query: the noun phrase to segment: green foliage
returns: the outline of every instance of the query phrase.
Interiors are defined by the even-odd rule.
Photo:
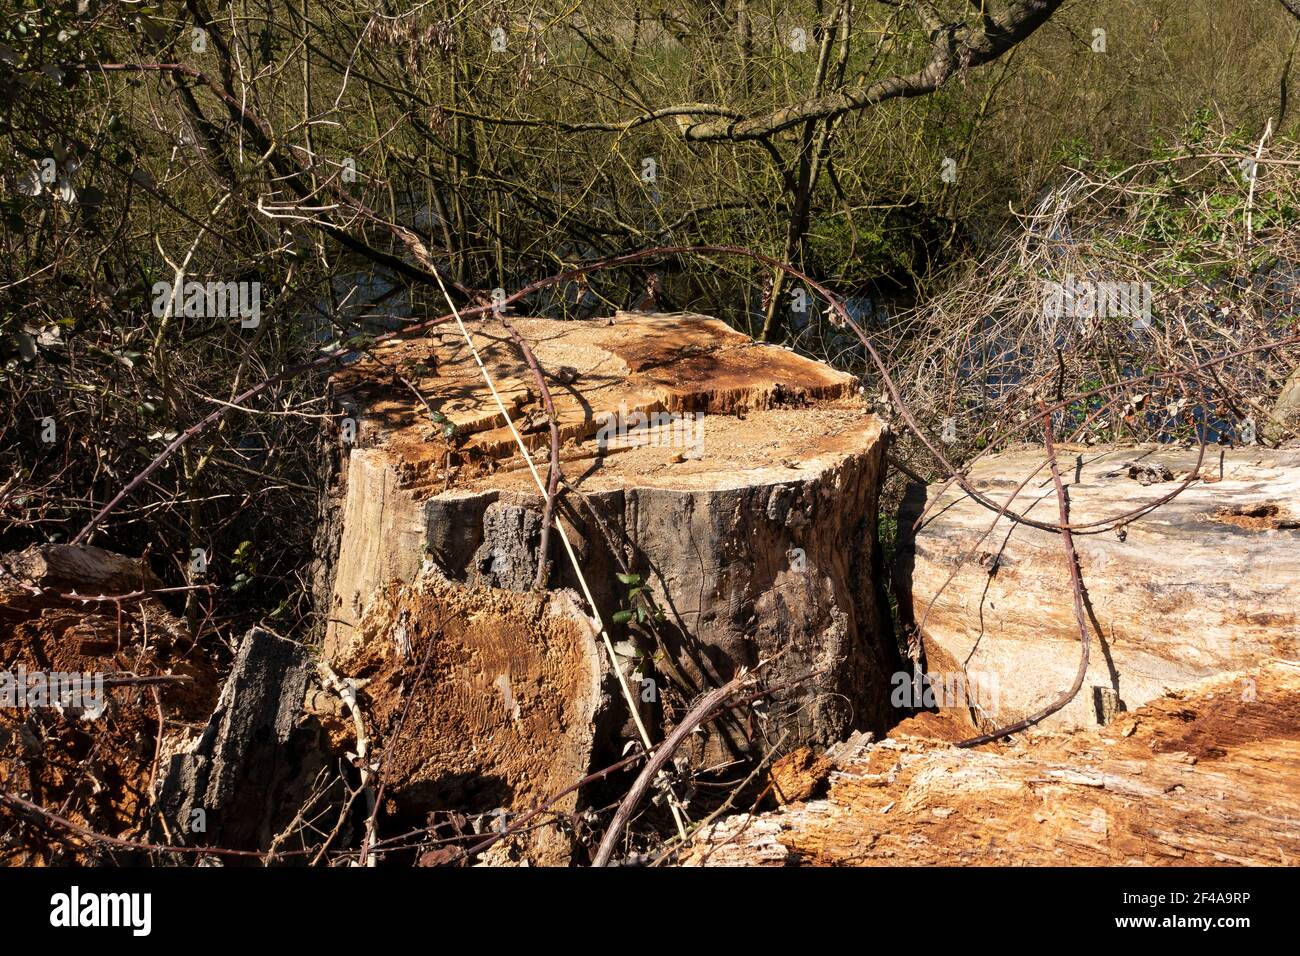
[[[633,623],[644,625],[654,621],[664,621],[665,616],[662,610],[657,607],[652,594],[645,585],[640,575],[633,573],[617,573],[616,578],[627,589],[622,602],[627,606],[611,615],[614,624],[628,624]]]

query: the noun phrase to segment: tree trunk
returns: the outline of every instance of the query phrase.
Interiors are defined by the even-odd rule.
[[[1297,658],[1300,644],[1300,450],[1208,449],[1199,479],[1171,501],[1118,530],[1074,535],[1091,631],[1092,660],[1081,693],[1046,725],[1085,727],[1107,722],[1108,716],[1218,672],[1248,668],[1271,656]],[[1060,535],[1000,519],[985,538],[997,515],[955,488],[914,486],[900,512],[902,615],[920,628],[929,673],[962,676],[965,687],[979,687],[986,700],[973,710],[982,729],[1004,725],[1039,708],[1072,684],[1081,653]],[[1159,446],[1083,450],[1067,447],[1058,456],[1074,526],[1125,513],[1174,491],[1195,465],[1197,450]],[[1046,460],[1041,450],[1025,450],[982,460],[970,472],[970,483],[999,504]],[[1044,466],[1012,502],[1012,509],[1043,521],[1057,521],[1056,495]],[[928,511],[920,529],[912,529],[924,506]]]
[[[535,352],[553,395],[568,491],[555,509],[653,737],[658,740],[695,695],[765,661],[765,675],[783,694],[766,714],[720,720],[695,743],[695,762],[749,755],[787,734],[787,745],[829,743],[857,726],[880,730],[889,722],[888,685],[898,660],[880,587],[876,519],[886,434],[855,394],[851,377],[778,348],[755,345],[720,322],[698,316],[620,315],[584,323],[523,319],[513,322]],[[519,598],[502,595],[530,588],[537,575],[544,500],[459,334],[445,333],[379,350],[378,362],[402,369],[403,383],[371,361],[335,377],[336,395],[358,407],[361,446],[349,449],[331,501],[320,580],[326,615],[324,656],[347,674],[383,636],[384,627],[363,621],[384,586],[415,582],[426,562],[447,579],[438,598],[465,616]],[[441,674],[454,698],[419,733],[452,736],[470,712],[499,712],[507,686],[526,726],[545,697],[517,691],[552,654],[570,654],[560,672],[610,674],[607,653],[592,664],[594,632],[568,652],[526,627],[498,631],[511,650],[489,667],[480,636],[451,637],[467,671]],[[536,384],[500,323],[488,320],[473,338],[545,481],[549,431]],[[610,694],[591,736],[555,746],[543,736],[528,752],[541,768],[563,765],[572,782],[593,753],[618,756],[631,728],[611,674]],[[557,531],[548,537],[549,587],[572,590],[570,619],[590,613]],[[483,724],[464,741],[478,756],[462,761],[462,773],[487,772],[505,744]],[[553,718],[567,726],[588,720],[587,690],[559,703]],[[538,598],[515,616],[530,622],[552,605]],[[446,441],[439,415],[455,425],[455,437]]]

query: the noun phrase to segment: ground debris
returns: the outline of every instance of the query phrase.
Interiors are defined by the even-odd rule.
[[[1030,732],[1016,744],[959,750],[938,739],[911,738],[908,751],[875,744],[862,754],[837,762],[825,799],[787,805],[776,811],[731,817],[704,828],[683,861],[688,865],[1160,865],[1285,864],[1300,857],[1300,830],[1277,826],[1277,819],[1300,819],[1300,669],[1290,662],[1271,661],[1250,672],[1224,674],[1152,701],[1114,726],[1078,733]]]

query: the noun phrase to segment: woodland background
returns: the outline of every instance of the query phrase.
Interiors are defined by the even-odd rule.
[[[958,452],[987,448],[1005,414],[1045,387],[1066,395],[1295,333],[1296,109],[1292,94],[1300,15],[1287,0],[1199,0],[691,2],[281,2],[3,3],[0,16],[0,551],[74,538],[96,511],[184,430],[255,383],[364,335],[446,312],[432,269],[468,304],[598,257],[661,245],[731,244],[791,262],[842,296],[878,343],[921,422],[959,421]],[[187,442],[87,538],[126,553],[145,554],[168,585],[192,585],[191,550],[208,551],[207,588],[183,592],[188,621],[217,649],[258,621],[290,637],[312,632],[309,578],[321,439],[329,407],[320,370],[283,379]],[[861,375],[868,395],[881,391],[858,342],[824,318],[824,301],[794,312],[791,286],[745,258],[666,256],[568,282],[517,307],[523,313],[589,317],[619,307],[698,310]],[[1184,437],[1206,428],[1235,441],[1246,418],[1262,421],[1297,361],[1294,341],[1157,396],[1145,388],[1080,402],[1074,423],[1092,439]],[[1044,328],[1037,283],[1068,273],[1157,286],[1156,329],[1137,344],[1127,328]],[[260,281],[263,321],[253,330],[226,319],[153,314],[151,288],[180,271],[192,281]],[[1180,399],[1197,413],[1180,419],[1134,412]],[[903,437],[897,458],[924,477],[935,473]],[[1242,158],[1259,154],[1259,181],[1243,175]]]

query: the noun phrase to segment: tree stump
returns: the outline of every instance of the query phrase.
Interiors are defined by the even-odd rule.
[[[899,662],[882,593],[876,527],[886,432],[858,395],[852,377],[780,348],[757,345],[719,321],[700,316],[622,314],[593,322],[511,319],[534,352],[553,396],[566,482],[555,516],[572,543],[601,619],[619,648],[620,664],[657,739],[695,695],[765,661],[769,684],[783,688],[783,703],[759,718],[717,720],[700,739],[693,760],[751,755],[784,736],[786,747],[829,743],[856,726],[880,730],[891,721],[887,688]],[[515,608],[494,626],[508,653],[487,653],[488,632],[458,637],[444,625],[440,639],[460,648],[462,668],[437,679],[453,683],[458,700],[419,733],[448,734],[475,708],[500,712],[507,686],[524,722],[530,706],[554,706],[545,693],[520,694],[517,688],[557,653],[572,658],[553,672],[578,675],[594,665],[605,678],[604,729],[567,739],[559,730],[591,720],[589,691],[574,692],[553,715],[557,750],[534,755],[543,776],[548,762],[565,765],[572,781],[602,747],[616,756],[632,730],[580,596],[584,593],[555,531],[541,556],[543,498],[460,333],[443,330],[421,340],[387,344],[333,379],[334,393],[358,429],[356,445],[345,446],[326,515],[318,589],[325,612],[324,656],[347,674],[375,642],[394,644],[395,612],[371,613],[384,589],[418,581],[435,569],[443,604],[463,615],[496,614],[505,593],[531,590],[541,557],[548,560],[547,587],[566,596],[567,618],[586,627],[583,637],[552,647],[530,622],[548,611],[556,596]],[[532,374],[501,322],[488,318],[471,335],[544,480],[549,454],[549,424]],[[484,730],[469,731],[485,768],[502,743]]]
[[[1297,659],[1300,646],[1300,450],[1207,449],[1201,477],[1171,501],[1117,531],[1073,536],[1086,594],[1092,645],[1091,662],[1081,692],[1045,725],[1085,727],[1107,723],[1118,713],[1217,673],[1251,667],[1270,657]],[[1069,576],[1059,535],[1001,519],[985,538],[997,515],[954,486],[914,486],[900,513],[899,523],[904,617],[919,625],[929,672],[960,675],[998,701],[998,714],[986,713],[978,722],[984,730],[1006,724],[1045,705],[1071,685],[1081,656]],[[1130,448],[1060,449],[1058,460],[1069,498],[1071,525],[1123,514],[1171,493],[1196,465],[1196,449],[1138,445]],[[1058,520],[1056,496],[1041,448],[1011,452],[979,461],[969,474],[970,484],[1000,504],[1028,476],[1041,468],[1014,500],[1012,509],[1053,524]],[[927,517],[918,529],[912,527],[924,509]]]

